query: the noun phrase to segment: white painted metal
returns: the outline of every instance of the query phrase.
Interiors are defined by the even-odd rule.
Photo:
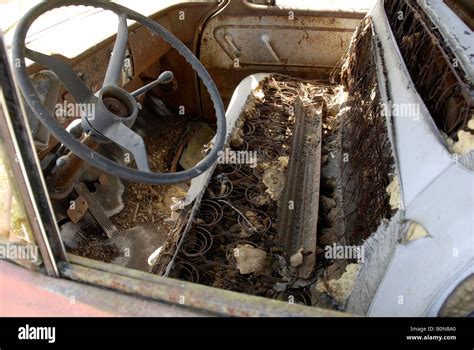
[[[447,295],[462,278],[474,272],[474,173],[453,159],[422,100],[418,95],[392,35],[383,7],[383,1],[379,1],[370,14],[383,50],[384,61],[387,73],[387,84],[389,93],[393,103],[412,103],[420,105],[420,118],[397,117],[393,118],[396,151],[399,162],[404,204],[405,218],[420,223],[431,235],[406,244],[398,244],[383,279],[373,300],[369,312],[371,316],[435,316]]]

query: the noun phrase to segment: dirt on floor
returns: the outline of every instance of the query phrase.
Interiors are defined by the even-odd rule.
[[[118,214],[111,218],[114,224],[121,230],[125,230],[140,224],[159,224],[165,227],[171,228],[167,221],[171,213],[170,207],[173,203],[172,198],[174,197],[179,198],[185,196],[187,189],[187,185],[183,184],[159,186],[128,182],[125,186],[124,202],[125,206],[123,210]],[[185,123],[179,123],[167,127],[167,132],[152,136],[148,136],[145,140],[147,148],[149,164],[151,171],[158,172],[168,172],[173,161],[174,153],[178,146],[179,141],[185,129]]]
[[[170,207],[173,203],[173,198],[179,198],[185,195],[187,191],[187,184],[182,184],[162,186],[144,184],[124,181],[125,190],[123,197],[124,207],[120,212],[110,218],[118,230],[117,236],[123,235],[137,227],[153,227],[157,229],[156,235],[166,237],[171,229],[172,225],[168,220],[171,214]],[[161,131],[151,135],[149,130],[144,138],[147,149],[149,163],[151,171],[158,172],[169,172],[172,165],[176,160],[175,155],[186,129],[186,123],[181,121],[162,126]],[[81,230],[76,235],[77,246],[67,248],[70,253],[105,262],[112,262],[123,255],[124,248],[115,239],[110,240],[96,224],[81,225]],[[150,230],[138,230],[132,240],[147,242]],[[131,246],[127,240],[127,247]],[[146,257],[144,257],[145,264],[146,266]],[[134,167],[133,162],[130,166]],[[152,249],[160,248],[157,246]]]
[[[121,254],[118,248],[113,245],[108,244],[108,237],[102,232],[98,232],[97,227],[90,225],[85,225],[80,231],[76,232],[77,240],[77,245],[73,247],[67,247],[69,253],[85,257],[91,259],[110,263]]]

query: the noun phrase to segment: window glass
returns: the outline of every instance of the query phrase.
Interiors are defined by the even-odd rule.
[[[30,268],[34,268],[40,265],[41,261],[38,247],[36,244],[21,198],[17,192],[11,166],[11,162],[8,156],[6,144],[0,135],[0,259],[4,259],[16,262],[22,265]],[[0,118],[4,118],[3,111],[0,111]]]

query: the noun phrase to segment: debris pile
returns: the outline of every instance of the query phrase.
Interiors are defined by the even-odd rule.
[[[124,197],[124,206],[123,210],[111,219],[120,230],[126,230],[140,224],[162,224],[169,226],[166,221],[170,216],[171,212],[172,198],[177,198],[184,197],[188,189],[186,184],[169,185],[161,186],[151,185],[132,182],[127,182]],[[180,139],[184,131],[184,124],[176,124],[168,127],[168,132],[157,135],[149,135],[146,139],[146,143],[148,158],[152,171],[159,172],[165,172],[169,171],[169,166],[173,157],[173,153],[177,146],[176,141]]]
[[[299,303],[342,309],[352,289],[364,258],[360,246],[377,228],[382,221],[391,217],[399,204],[399,190],[396,181],[387,189],[392,179],[394,162],[380,96],[372,47],[371,19],[366,19],[358,29],[342,66],[339,85],[330,85],[274,75],[264,80],[250,98],[229,142],[230,150],[257,153],[257,165],[252,167],[245,164],[218,164],[207,188],[196,220],[182,243],[171,276],[215,287]],[[316,254],[306,251],[299,246],[287,252],[278,230],[281,208],[290,204],[285,196],[289,176],[294,170],[292,164],[295,136],[298,132],[295,116],[296,101],[322,106],[320,117],[321,126],[320,175],[319,204],[316,229],[311,239],[317,238]],[[316,260],[309,276],[298,275],[298,270],[307,265],[310,258]],[[348,248],[353,249],[350,257],[345,255]],[[342,246],[343,256],[335,251]],[[303,140],[313,142],[310,135]]]
[[[394,162],[378,86],[377,71],[373,53],[369,48],[373,47],[372,26],[370,18],[366,18],[358,28],[351,42],[350,49],[343,61],[341,74],[337,77],[341,83],[329,107],[323,126],[327,126],[323,141],[323,158],[321,182],[320,211],[318,226],[318,242],[317,271],[318,281],[312,292],[317,304],[321,306],[343,309],[358,273],[363,254],[360,248],[368,237],[375,232],[382,221],[390,218],[400,205],[400,191],[397,177],[390,178],[394,171]],[[334,250],[338,248],[351,248],[356,254],[336,256]]]
[[[437,26],[425,12],[417,1],[403,0],[385,0],[384,5],[391,28],[412,80],[438,128],[454,142],[459,141],[463,144],[468,136],[474,134],[468,124],[474,112],[474,96],[472,87],[465,77],[467,75],[457,58],[454,51],[449,45]],[[454,152],[464,154],[464,149],[455,149]],[[404,19],[400,20],[399,14],[403,14]]]
[[[199,212],[193,226],[183,242],[172,276],[216,287],[257,295],[280,299],[293,299],[295,303],[312,304],[309,286],[315,280],[304,281],[297,278],[295,269],[302,265],[305,258],[305,252],[301,249],[296,252],[286,252],[282,244],[277,237],[278,209],[286,181],[295,123],[294,104],[298,98],[308,102],[312,99],[321,99],[323,95],[329,96],[333,91],[332,87],[322,86],[318,82],[303,81],[283,76],[275,75],[264,80],[249,99],[234,132],[229,139],[229,149],[236,152],[256,153],[257,164],[243,164],[238,162],[218,165],[202,200]]]
[[[342,173],[342,187],[344,215],[344,226],[351,232],[346,232],[347,244],[359,244],[373,233],[384,218],[390,218],[394,212],[391,207],[386,189],[391,179],[389,175],[394,172],[394,161],[382,105],[378,84],[376,64],[374,57],[373,50],[368,50],[372,45],[372,22],[368,17],[359,27],[351,44],[350,50],[341,72],[341,81],[349,97],[345,104],[346,108],[341,109],[337,117],[341,123],[340,130],[340,145],[341,159],[339,160]]]

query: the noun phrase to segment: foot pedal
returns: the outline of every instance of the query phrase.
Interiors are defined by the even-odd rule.
[[[88,209],[97,222],[105,232],[109,238],[112,238],[118,231],[117,227],[115,226],[106,214],[103,207],[99,203],[93,199],[92,195],[88,189],[85,184],[81,183],[74,186],[75,189],[79,196],[85,199],[88,205]]]
[[[79,222],[89,208],[88,203],[83,197],[79,195],[76,199],[72,202],[67,211],[67,214],[71,221],[75,224]]]

